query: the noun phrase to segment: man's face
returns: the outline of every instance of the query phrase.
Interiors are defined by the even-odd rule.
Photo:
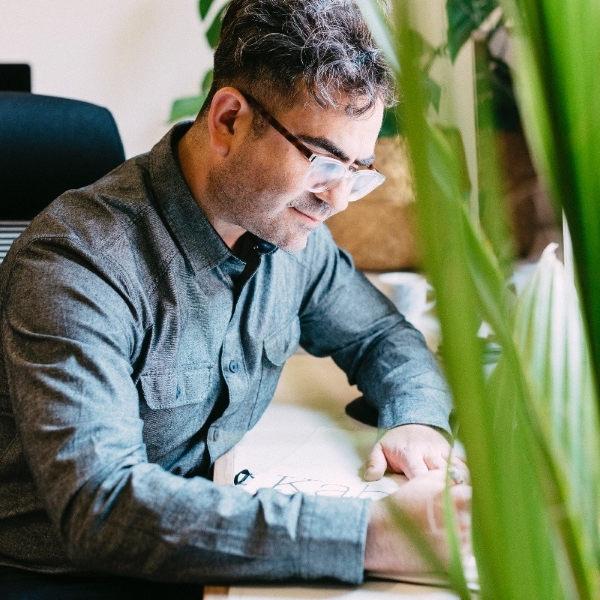
[[[349,187],[348,181],[344,180],[332,188],[323,192],[313,193],[304,189],[303,178],[310,164],[308,160],[295,146],[269,125],[258,138],[250,133],[223,163],[209,174],[209,192],[216,201],[219,220],[251,232],[287,251],[296,252],[304,248],[310,233],[324,220],[347,207]],[[348,117],[343,110],[324,109],[312,103],[301,102],[290,109],[272,114],[275,118],[316,154],[339,159],[350,168],[370,165],[373,161],[375,144],[382,121],[383,106],[378,102],[372,110],[357,118]],[[256,113],[255,119],[263,118]]]

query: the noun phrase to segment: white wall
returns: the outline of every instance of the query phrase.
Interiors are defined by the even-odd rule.
[[[107,107],[115,116],[128,157],[150,149],[171,126],[167,123],[172,99],[196,94],[202,74],[213,60],[203,35],[204,27],[197,14],[197,0],[0,0],[0,62],[26,62],[32,66],[32,92],[67,97],[89,101]]]

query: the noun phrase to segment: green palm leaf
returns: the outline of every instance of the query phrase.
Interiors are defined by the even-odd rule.
[[[215,0],[199,0],[198,7],[199,13],[201,20],[204,20],[210,9],[214,1]]]
[[[397,5],[394,41],[387,44],[388,53],[395,49],[398,81],[405,94],[399,111],[409,142],[415,177],[419,224],[427,269],[435,287],[443,336],[443,362],[455,399],[461,436],[466,448],[474,485],[473,512],[475,549],[481,578],[481,598],[590,599],[598,598],[598,449],[599,437],[593,371],[576,297],[551,251],[546,253],[526,290],[515,305],[491,245],[465,212],[459,185],[459,168],[449,144],[425,118],[417,48],[411,47],[406,4]],[[551,59],[559,54],[543,44],[550,28],[564,37],[560,49],[576,32],[560,32],[558,11],[551,19],[544,11],[558,10],[559,2],[532,3],[521,0],[527,37],[524,78],[522,97],[529,103],[530,126],[538,156],[553,176],[551,188],[558,193],[570,190],[571,213],[579,216],[575,250],[582,281],[598,266],[590,257],[595,240],[588,222],[586,231],[580,221],[583,214],[597,217],[599,202],[592,209],[580,201],[579,188],[596,191],[591,171],[575,159],[581,152],[594,157],[599,147],[590,103],[583,110],[591,124],[589,136],[598,145],[585,151],[572,143],[582,143],[583,130],[571,131],[563,123],[575,124],[572,104],[583,101],[579,93],[574,93],[570,108],[562,107],[569,93],[552,87],[561,78],[580,82],[576,73],[552,73],[574,65]],[[493,326],[502,357],[488,382],[482,370],[482,346],[477,334],[481,316]],[[581,283],[589,322],[590,302]],[[591,5],[591,1],[578,0],[574,3]],[[376,12],[365,13],[371,22]],[[566,161],[563,177],[560,161]],[[581,41],[572,45],[581,50]]]
[[[598,200],[600,192],[600,119],[597,114],[600,97],[600,83],[596,75],[600,66],[600,51],[596,41],[600,26],[600,5],[595,0],[585,0],[530,2],[520,0],[509,6],[519,25],[517,36],[520,46],[517,80],[521,108],[526,116],[524,120],[533,152],[555,200],[565,211],[571,232],[583,308],[588,328],[596,381],[600,372],[600,229],[600,204]]]

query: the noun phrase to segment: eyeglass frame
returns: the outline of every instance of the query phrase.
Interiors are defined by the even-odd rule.
[[[351,201],[360,200],[370,193],[384,182],[386,177],[372,165],[368,165],[363,169],[352,172],[343,162],[336,158],[320,155],[315,153],[309,148],[297,137],[286,128],[274,117],[254,98],[248,93],[238,89],[244,98],[252,107],[256,109],[269,125],[270,125],[288,141],[298,149],[309,161],[312,164],[315,159],[323,159],[341,164],[347,171],[346,175],[322,190],[325,191],[340,183],[343,179],[356,175],[361,171],[369,170],[379,174],[382,178],[379,183],[365,194]]]

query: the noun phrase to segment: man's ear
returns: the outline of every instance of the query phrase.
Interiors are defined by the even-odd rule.
[[[211,144],[222,156],[226,156],[234,146],[240,142],[246,134],[252,122],[252,110],[240,92],[232,87],[226,87],[218,90],[213,97],[208,114],[208,130]]]

